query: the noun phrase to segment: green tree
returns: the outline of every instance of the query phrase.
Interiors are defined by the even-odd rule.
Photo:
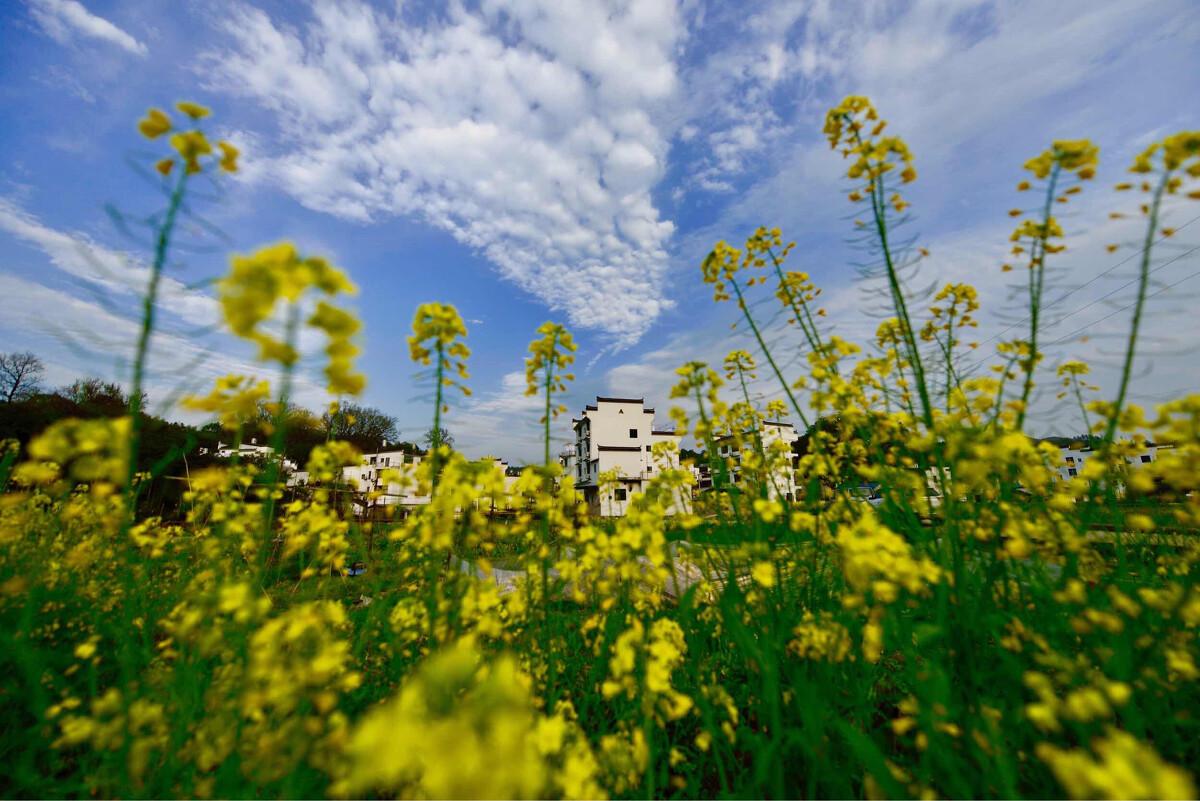
[[[327,438],[349,441],[364,451],[371,451],[381,448],[385,441],[392,442],[398,438],[398,431],[395,418],[376,408],[359,404],[347,403],[340,406],[336,413],[325,412],[318,420]]]

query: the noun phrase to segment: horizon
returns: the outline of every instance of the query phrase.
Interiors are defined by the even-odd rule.
[[[697,267],[718,239],[738,244],[759,225],[779,228],[799,245],[789,264],[813,275],[838,334],[865,345],[878,321],[856,273],[851,221],[840,202],[842,161],[820,135],[824,110],[847,94],[868,94],[914,151],[919,178],[907,195],[914,207],[907,232],[931,252],[917,284],[970,279],[985,299],[978,336],[982,355],[1021,320],[1016,305],[1003,301],[1011,278],[1001,273],[1022,164],[1057,138],[1090,137],[1101,146],[1100,170],[1064,218],[1068,250],[1055,260],[1053,333],[1031,426],[1039,435],[1079,425],[1053,398],[1053,364],[1069,357],[1089,361],[1104,398],[1111,396],[1118,365],[1108,343],[1127,331],[1131,248],[1108,254],[1106,244],[1131,240],[1138,225],[1106,219],[1126,201],[1111,191],[1136,152],[1163,132],[1191,126],[1196,90],[1160,77],[1200,73],[1200,23],[1190,3],[919,3],[908,5],[769,4],[749,15],[732,5],[655,2],[605,12],[596,4],[387,8],[355,3],[209,3],[178,9],[137,1],[30,0],[0,10],[0,75],[5,99],[0,136],[0,326],[6,350],[32,350],[45,361],[51,386],[89,375],[128,384],[126,359],[147,248],[115,224],[106,203],[133,221],[155,208],[159,187],[130,166],[141,151],[134,124],[147,108],[190,99],[213,106],[217,132],[243,149],[241,173],[212,186],[184,243],[192,248],[170,271],[149,393],[156,404],[210,387],[213,377],[235,371],[267,378],[244,345],[216,330],[216,304],[205,282],[225,272],[229,257],[284,238],[332,260],[357,282],[367,389],[358,401],[397,417],[401,440],[428,430],[428,409],[404,345],[415,306],[428,300],[454,303],[468,324],[472,397],[454,405],[445,423],[467,455],[532,461],[540,450],[537,399],[524,397],[523,358],[537,326],[547,318],[567,324],[579,343],[577,378],[563,398],[572,414],[597,395],[642,395],[664,424],[674,367],[693,358],[718,366],[727,350],[748,347],[729,304],[713,304]],[[1198,254],[1182,244],[1163,248],[1133,400],[1150,405],[1200,385],[1200,367],[1185,345]],[[327,402],[314,364],[305,364],[294,401],[318,412]],[[779,393],[762,369],[753,392],[763,403]],[[200,422],[172,405],[158,410],[173,419]],[[568,438],[568,414],[556,423],[556,443]],[[1194,219],[1169,219],[1181,232]]]

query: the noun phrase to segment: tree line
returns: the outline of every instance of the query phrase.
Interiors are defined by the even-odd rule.
[[[117,417],[128,413],[131,398],[120,384],[93,377],[80,378],[65,386],[50,388],[44,384],[45,365],[36,354],[29,352],[0,352],[0,439],[15,439],[24,445],[53,422],[68,417],[88,418]],[[288,407],[284,457],[299,465],[304,465],[313,447],[330,439],[346,440],[365,452],[387,448],[421,455],[425,449],[415,442],[400,441],[396,418],[375,407],[347,403],[319,414],[298,405]],[[209,462],[219,442],[230,443],[230,434],[221,430],[215,421],[198,426],[167,420],[145,412],[146,424],[138,468],[147,470],[168,455],[186,455],[193,467]],[[256,418],[249,422],[243,432],[243,441],[269,442],[274,413],[263,403]],[[148,411],[149,399],[143,391],[138,406]],[[426,432],[419,442],[428,446],[434,432]],[[453,438],[444,429],[439,437],[443,443]],[[202,448],[209,456],[200,456]]]

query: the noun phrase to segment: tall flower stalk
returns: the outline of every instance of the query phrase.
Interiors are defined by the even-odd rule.
[[[470,351],[463,340],[467,335],[467,330],[459,313],[453,306],[439,303],[426,303],[417,308],[413,323],[413,333],[408,339],[411,359],[425,366],[431,366],[434,386],[434,412],[429,455],[431,462],[431,493],[436,495],[442,464],[442,414],[450,410],[444,393],[447,387],[457,387],[463,395],[470,396],[470,389],[462,382],[469,377],[466,366]]]
[[[540,337],[529,344],[530,355],[525,361],[527,387],[526,396],[532,396],[541,392],[544,396],[544,413],[540,420],[543,427],[544,464],[548,469],[551,464],[551,421],[566,410],[565,406],[554,402],[553,395],[566,392],[566,382],[574,380],[573,374],[563,372],[574,363],[577,347],[569,331],[560,324],[547,321],[536,330]]]
[[[287,418],[295,369],[300,357],[298,342],[301,325],[324,332],[326,361],[324,371],[330,394],[358,395],[365,386],[365,377],[353,370],[353,361],[359,351],[353,340],[361,325],[353,314],[322,299],[317,301],[313,310],[304,318],[312,293],[329,298],[358,291],[343,272],[321,257],[303,257],[291,242],[282,242],[260,249],[249,256],[233,256],[230,273],[218,283],[219,298],[226,321],[234,334],[257,345],[259,361],[279,364],[280,374],[278,394],[273,405],[272,442],[273,453],[265,477],[264,529],[269,532],[272,526],[285,454]],[[275,336],[271,324],[282,313],[282,336]]]
[[[1147,221],[1138,268],[1138,286],[1129,335],[1123,360],[1119,388],[1108,417],[1104,438],[1105,443],[1111,443],[1116,433],[1129,388],[1147,294],[1153,247],[1158,236],[1169,237],[1174,233],[1173,229],[1159,226],[1164,196],[1177,195],[1183,187],[1185,177],[1194,180],[1200,177],[1200,131],[1185,131],[1167,137],[1162,141],[1151,145],[1136,158],[1130,169],[1131,173],[1147,176],[1157,172],[1159,177],[1157,183],[1144,178],[1138,188],[1150,197],[1148,202],[1143,202],[1140,208]],[[1200,200],[1200,191],[1189,191],[1187,197]],[[1118,184],[1119,189],[1132,189],[1132,184]]]
[[[876,241],[884,269],[883,274],[897,319],[906,359],[913,374],[921,405],[921,415],[928,429],[933,426],[933,406],[898,264],[890,239],[889,209],[899,215],[910,205],[898,191],[892,190],[889,197],[887,175],[902,165],[899,178],[901,184],[909,184],[917,178],[910,149],[900,137],[882,136],[888,122],[881,119],[869,100],[861,96],[849,96],[827,113],[824,130],[831,147],[841,152],[844,158],[853,160],[846,174],[850,180],[860,182],[847,196],[853,202],[869,201]]]
[[[717,243],[701,265],[703,280],[713,286],[714,300],[720,302],[736,298],[737,305],[755,340],[781,386],[798,418],[807,426],[808,420],[793,390],[765,340],[762,330],[751,312],[747,302],[745,290],[737,277],[740,272],[764,267],[771,248],[779,244],[778,231],[770,232],[760,228],[748,241],[744,252],[729,245],[723,240]],[[765,282],[765,277],[751,276],[746,283],[747,287],[761,281]],[[728,289],[733,289],[733,296],[729,294]]]
[[[1036,369],[1042,358],[1039,348],[1047,270],[1047,257],[1065,250],[1063,229],[1051,212],[1055,204],[1065,204],[1082,189],[1077,182],[1060,193],[1059,188],[1067,177],[1073,176],[1082,181],[1093,178],[1098,160],[1098,148],[1088,140],[1055,140],[1051,147],[1038,156],[1027,161],[1024,166],[1035,178],[1046,181],[1044,199],[1037,217],[1022,220],[1010,237],[1014,257],[1029,253],[1028,267],[1029,335],[1026,341],[1016,343],[1024,376],[1020,399],[1017,405],[1016,429],[1023,430],[1035,383]],[[1031,185],[1028,180],[1018,184],[1018,191],[1028,190]],[[1013,208],[1009,216],[1018,217],[1025,212]],[[1012,268],[1008,265],[1003,265],[1006,271]]]
[[[176,177],[168,198],[167,208],[155,231],[155,248],[146,290],[142,302],[142,317],[135,349],[128,410],[131,420],[128,470],[125,483],[126,491],[132,494],[136,475],[144,410],[142,405],[149,348],[156,324],[158,296],[163,272],[170,253],[170,247],[180,211],[183,207],[190,177],[214,166],[226,172],[237,172],[238,149],[226,141],[217,142],[221,154],[218,158],[204,132],[197,127],[190,130],[175,131],[173,122],[167,113],[158,108],[151,108],[137,126],[141,134],[152,141],[170,133],[169,143],[176,155],[161,158],[154,167],[165,181],[174,172]],[[203,106],[189,102],[179,102],[175,108],[193,123],[209,116],[210,110]],[[177,162],[183,162],[177,170]]]
[[[540,337],[529,344],[530,355],[525,362],[527,387],[526,396],[533,396],[541,392],[544,397],[544,411],[542,417],[544,453],[542,480],[543,503],[545,507],[542,517],[542,542],[538,550],[540,557],[541,609],[541,632],[543,651],[548,655],[550,651],[549,601],[550,589],[549,579],[552,532],[551,527],[551,501],[554,497],[555,471],[551,459],[551,424],[553,419],[566,410],[566,406],[555,402],[553,397],[566,391],[566,382],[574,379],[574,375],[564,371],[575,361],[574,353],[577,348],[569,331],[562,324],[546,321],[536,330]],[[553,701],[557,676],[556,660],[550,659],[547,668],[547,693]]]

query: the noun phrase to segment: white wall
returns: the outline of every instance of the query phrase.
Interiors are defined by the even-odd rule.
[[[574,465],[579,468],[573,474],[576,484],[594,513],[605,515],[623,515],[632,495],[642,491],[645,483],[654,477],[662,468],[656,463],[652,453],[652,445],[662,441],[673,441],[677,446],[681,438],[673,434],[655,433],[653,409],[646,409],[642,400],[613,399],[597,398],[596,402],[585,409],[575,426],[576,436]],[[624,480],[617,485],[626,490],[626,501],[617,501],[611,487],[601,494],[598,475],[615,469]],[[678,467],[678,455],[676,451],[667,467]]]

